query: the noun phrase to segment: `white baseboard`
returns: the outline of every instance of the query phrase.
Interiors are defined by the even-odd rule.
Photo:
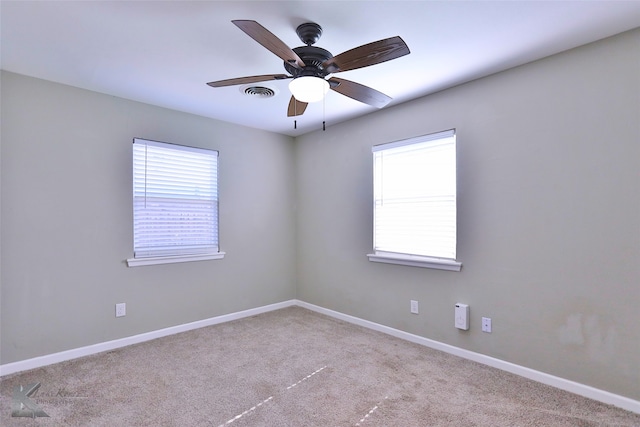
[[[0,365],[0,377],[7,375],[99,353],[199,328],[236,320],[247,317],[292,306],[298,306],[341,320],[387,334],[408,341],[493,367],[548,385],[608,404],[612,405],[640,414],[640,402],[629,398],[518,365],[478,353],[463,349],[379,324],[298,300],[291,300],[283,302],[202,320],[115,340],[7,364]]]
[[[418,344],[496,368],[560,389],[633,412],[640,414],[640,401],[635,400],[579,383],[528,368],[485,355],[456,347],[369,321],[311,304],[296,299],[296,305],[328,316],[377,331]]]
[[[74,349],[33,358],[21,361],[0,365],[0,377],[15,373],[33,369],[69,360],[87,356],[167,336],[191,330],[235,320],[295,305],[297,305],[297,301],[293,300],[283,302],[269,305],[243,311],[228,314],[154,331]]]

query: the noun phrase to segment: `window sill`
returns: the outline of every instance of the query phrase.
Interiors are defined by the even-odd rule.
[[[374,262],[386,263],[409,266],[436,269],[454,271],[461,271],[462,263],[452,260],[447,259],[408,255],[404,254],[377,253],[375,254],[368,254],[369,261]]]
[[[175,263],[199,261],[222,259],[225,255],[225,252],[218,252],[220,253],[208,254],[191,255],[169,256],[138,258],[127,259],[127,267],[132,267],[152,265]]]

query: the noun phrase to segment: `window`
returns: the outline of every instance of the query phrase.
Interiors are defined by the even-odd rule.
[[[133,176],[134,258],[128,260],[128,265],[132,266],[222,258],[225,254],[219,251],[218,236],[218,190],[217,183],[218,155],[217,151],[182,146],[135,138],[133,146]]]
[[[380,145],[373,147],[374,175],[374,253],[368,255],[371,261],[459,271],[462,265],[456,261],[456,143],[455,130],[442,132]]]

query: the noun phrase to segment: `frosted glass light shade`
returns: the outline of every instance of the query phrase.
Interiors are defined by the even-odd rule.
[[[322,100],[328,91],[329,89],[329,84],[324,78],[309,76],[303,76],[293,79],[289,84],[289,88],[294,97],[299,101],[309,103],[316,102]]]

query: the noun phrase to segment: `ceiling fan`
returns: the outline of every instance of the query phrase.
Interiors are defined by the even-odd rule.
[[[274,74],[250,76],[216,81],[207,83],[212,88],[274,80],[293,79],[289,86],[293,94],[290,100],[287,113],[289,117],[302,115],[308,104],[322,99],[329,89],[358,101],[380,108],[384,107],[392,98],[374,89],[352,81],[334,77],[326,78],[331,74],[366,67],[401,57],[410,53],[409,49],[399,35],[360,46],[334,56],[327,50],[314,46],[322,34],[322,28],[317,23],[303,23],[297,27],[296,33],[305,45],[291,49],[276,36],[256,21],[248,20],[232,20],[234,24],[252,38],[284,61],[284,68],[290,74]],[[311,84],[310,93],[299,93],[300,89],[295,86]]]

